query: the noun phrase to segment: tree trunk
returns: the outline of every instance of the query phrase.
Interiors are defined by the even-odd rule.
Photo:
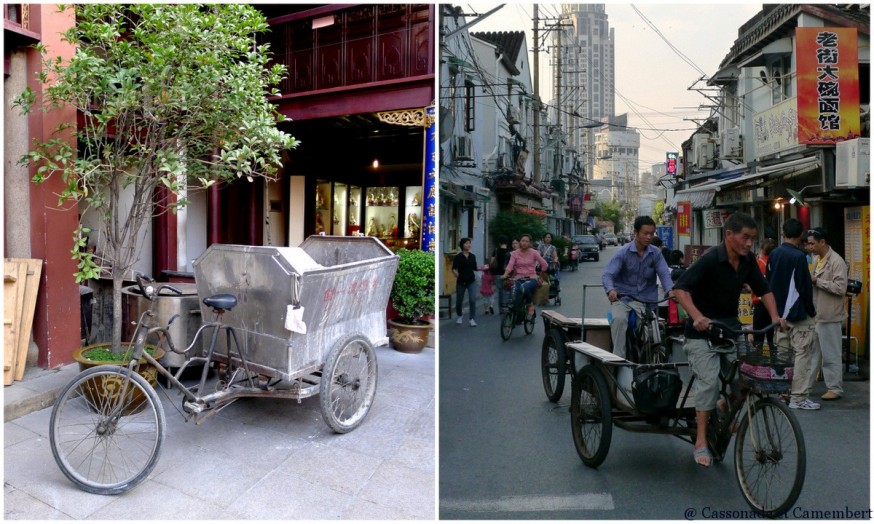
[[[123,272],[113,267],[113,304],[112,327],[112,350],[115,355],[121,355],[122,333],[122,304]]]

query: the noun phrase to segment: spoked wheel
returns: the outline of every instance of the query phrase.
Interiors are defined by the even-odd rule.
[[[541,371],[544,389],[547,397],[551,402],[558,402],[562,395],[565,383],[567,354],[565,348],[566,338],[563,332],[556,328],[552,328],[548,332],[542,344],[541,365]]]
[[[609,450],[612,434],[612,410],[609,390],[600,370],[592,365],[587,365],[581,369],[572,383],[571,418],[573,438],[576,449],[583,463],[592,468],[598,467],[605,459]]]
[[[536,311],[528,312],[526,308],[523,324],[524,330],[526,334],[530,334],[534,332],[536,321]]]
[[[802,433],[797,419],[783,403],[773,398],[762,398],[753,405],[750,413],[744,415],[735,441],[735,464],[738,482],[744,498],[753,509],[770,518],[776,518],[786,513],[795,504],[803,486],[806,468],[806,451]]]
[[[372,404],[377,389],[377,363],[375,353],[369,341],[363,335],[353,334],[342,339],[332,348],[324,365],[320,385],[320,405],[323,418],[329,427],[337,433],[346,433],[352,431],[362,423]]]
[[[145,480],[156,464],[160,454],[165,432],[165,417],[163,408],[153,387],[141,376],[122,366],[96,366],[79,374],[62,391],[53,408],[50,421],[50,444],[55,460],[64,474],[81,489],[94,494],[109,495],[123,493]]]
[[[509,339],[512,333],[513,329],[515,325],[515,314],[511,311],[509,311],[503,315],[501,319],[501,323],[500,327],[501,331],[501,338],[505,341]]]

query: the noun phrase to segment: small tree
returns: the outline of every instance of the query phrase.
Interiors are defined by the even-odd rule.
[[[279,93],[275,87],[285,73],[283,65],[268,66],[268,46],[256,43],[256,35],[268,29],[263,15],[251,6],[234,4],[209,5],[187,4],[81,4],[61,8],[75,10],[76,26],[63,33],[63,39],[77,45],[76,55],[68,61],[45,59],[38,78],[44,87],[41,101],[28,89],[15,101],[25,112],[71,105],[79,111],[85,124],[65,123],[56,128],[50,141],[38,142],[22,160],[39,166],[33,182],[39,183],[52,176],[60,176],[66,186],[58,202],[81,204],[80,211],[97,213],[100,225],[93,254],[87,248],[88,229],[80,225],[74,236],[72,254],[78,261],[77,283],[108,271],[113,281],[112,348],[117,354],[121,347],[121,303],[123,279],[139,259],[142,227],[157,213],[172,212],[188,203],[181,198],[155,203],[156,188],[163,187],[176,196],[186,186],[206,188],[218,181],[271,177],[280,163],[280,153],[297,145],[296,139],[278,129],[276,123],[283,119],[265,97]],[[61,138],[74,131],[79,149]],[[121,204],[122,193],[133,202]],[[37,47],[45,57],[46,50],[38,43]]]
[[[617,227],[624,222],[622,219],[624,214],[621,208],[621,202],[615,200],[610,201],[601,202],[601,216],[603,220],[613,222]],[[618,234],[619,229],[615,230]]]
[[[501,236],[505,236],[509,239],[518,239],[521,234],[526,233],[531,234],[533,241],[541,240],[547,231],[542,217],[533,215],[525,212],[509,211],[499,211],[489,223],[489,231],[491,238],[496,241]]]

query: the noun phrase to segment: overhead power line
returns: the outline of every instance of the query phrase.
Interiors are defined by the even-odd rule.
[[[705,72],[687,56],[683,53],[667,39],[657,27],[632,3],[631,7],[647,25],[649,25],[662,40],[685,62],[696,70],[702,75],[706,76]]]

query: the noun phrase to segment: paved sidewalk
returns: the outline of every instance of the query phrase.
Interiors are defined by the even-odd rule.
[[[122,496],[99,496],[80,491],[61,473],[52,456],[48,436],[51,406],[58,391],[77,373],[75,364],[51,371],[31,371],[24,380],[4,389],[6,420],[4,427],[4,518],[9,520],[84,519],[92,520],[153,519],[269,519],[274,520],[375,519],[384,520],[435,519],[435,350],[429,346],[420,354],[404,354],[387,347],[376,348],[379,373],[377,394],[368,416],[360,427],[345,435],[334,434],[322,420],[318,395],[298,402],[278,399],[241,399],[198,426],[184,420],[177,410],[180,401],[175,390],[160,392],[168,426],[162,453],[150,478]]]

